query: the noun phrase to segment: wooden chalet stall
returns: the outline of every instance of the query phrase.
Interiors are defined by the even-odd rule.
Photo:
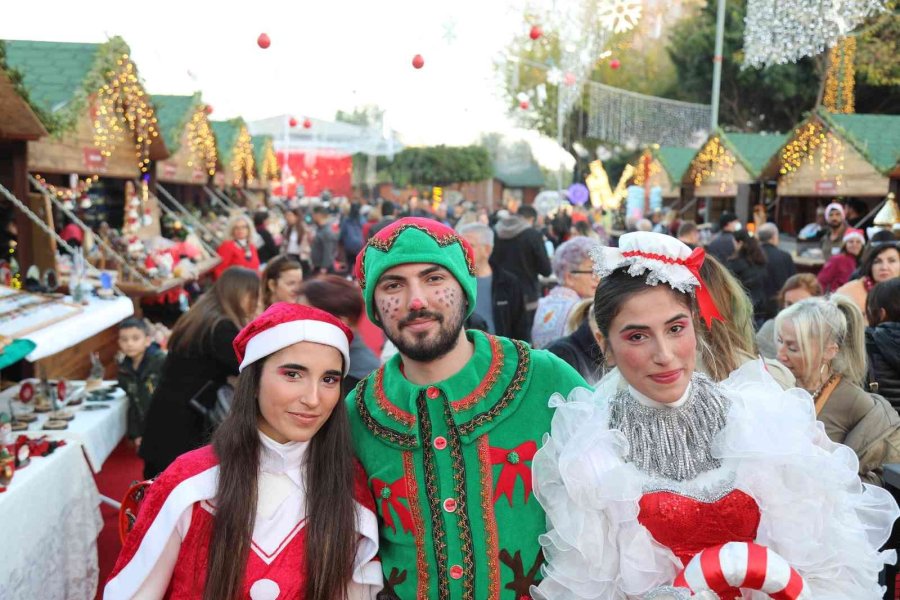
[[[697,216],[709,223],[716,223],[720,215],[727,210],[733,212],[745,223],[751,220],[753,205],[765,202],[765,193],[760,176],[762,170],[785,140],[785,136],[780,134],[727,133],[717,129],[696,153],[682,179],[682,183],[688,194],[697,199]]]
[[[163,212],[163,234],[173,239],[187,237],[194,240],[203,253],[199,274],[207,272],[218,262],[215,251],[219,241],[205,222],[204,213],[210,204],[205,188],[215,172],[218,163],[216,143],[208,118],[208,106],[203,103],[199,93],[189,96],[153,95],[152,99],[156,107],[161,134],[172,154],[167,159],[154,163],[156,174],[155,192]]]
[[[658,145],[654,145],[645,149],[633,166],[634,174],[629,184],[643,187],[648,191],[656,187],[660,188],[664,207],[671,208],[688,208],[682,200],[682,179],[696,153],[696,149],[684,147],[662,147]]]
[[[835,199],[847,200],[856,199],[863,201],[870,212],[874,210],[892,188],[891,176],[898,174],[898,157],[900,153],[900,115],[835,114],[819,109],[794,129],[781,148],[771,159],[763,172],[763,177],[776,179],[778,200],[776,215],[779,228],[790,234],[796,233],[805,225],[816,220],[816,207],[823,207]]]
[[[227,121],[210,121],[215,136],[219,161],[219,166],[214,176],[214,187],[216,192],[225,198],[226,202],[230,200],[232,209],[244,206],[245,199],[243,192],[248,186],[254,184],[257,178],[257,170],[252,139],[246,124],[242,118],[238,117]]]

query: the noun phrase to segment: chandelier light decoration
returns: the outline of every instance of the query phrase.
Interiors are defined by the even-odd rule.
[[[815,56],[837,45],[841,39],[855,29],[868,17],[885,10],[886,0],[748,0],[744,36],[744,67],[762,68],[773,65],[794,62],[808,56]]]
[[[208,120],[207,106],[198,106],[194,111],[187,125],[190,156],[188,160],[188,167],[196,165],[202,168],[210,175],[214,175],[217,159],[216,141]]]
[[[135,155],[142,173],[148,172],[150,160],[150,146],[158,135],[157,120],[147,95],[138,77],[136,67],[127,54],[123,54],[117,59],[115,70],[107,73],[107,80],[96,93],[93,122],[94,128],[94,143],[104,157],[110,157],[120,139],[125,135],[133,136]]]

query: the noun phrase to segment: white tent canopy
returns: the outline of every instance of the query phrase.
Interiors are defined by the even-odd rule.
[[[293,129],[289,124],[291,115],[280,115],[248,123],[248,128],[253,135],[267,134],[272,136],[276,152],[286,150],[331,150],[353,154],[360,153],[377,156],[392,156],[405,147],[393,131],[384,131],[378,126],[364,126],[347,123],[308,118],[311,125],[308,129],[303,127],[303,119],[297,117],[298,123]]]

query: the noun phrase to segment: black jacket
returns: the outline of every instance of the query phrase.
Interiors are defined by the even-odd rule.
[[[766,265],[759,265],[750,263],[747,259],[738,257],[729,259],[726,264],[729,269],[740,281],[749,294],[752,301],[754,312],[754,318],[759,321],[763,319],[766,307],[766,298],[765,282],[767,275]]]
[[[724,264],[734,253],[736,248],[734,236],[732,232],[724,231],[720,231],[710,242],[705,249],[707,253],[712,255]]]
[[[867,328],[865,332],[866,347],[869,364],[869,384],[874,380],[878,385],[877,389],[870,389],[886,398],[896,410],[900,411],[900,322],[884,322],[877,326]]]
[[[507,270],[518,279],[522,286],[527,304],[536,302],[540,296],[540,289],[538,275],[549,276],[552,270],[551,263],[544,244],[544,238],[541,232],[528,224],[525,219],[516,215],[502,220],[495,226],[496,238],[491,260],[491,264]]]
[[[257,249],[260,263],[266,263],[279,253],[279,249],[271,233],[264,227],[260,227],[256,231],[260,237],[262,244]]]
[[[238,327],[227,318],[217,324],[205,344],[191,344],[187,350],[170,350],[164,363],[161,380],[155,392],[148,412],[140,454],[145,461],[144,478],[154,478],[181,454],[199,447],[208,442],[211,432],[206,430],[203,415],[189,403],[194,396],[205,409],[215,406],[217,389],[226,383],[228,375],[238,375],[238,361],[231,344],[238,333]]]
[[[601,379],[601,365],[603,358],[603,354],[590,329],[588,321],[586,319],[573,333],[553,341],[546,350],[556,355],[577,370],[588,383],[593,385]]]
[[[127,422],[127,434],[130,439],[134,439],[143,435],[146,417],[155,391],[159,384],[166,355],[154,341],[146,350],[137,370],[134,369],[131,358],[125,357],[118,365],[118,386],[125,391],[128,397]]]
[[[522,286],[518,279],[509,271],[501,268],[494,268],[491,284],[491,289],[494,327],[496,335],[524,341],[530,341],[530,325],[525,308],[525,301]],[[474,312],[467,322],[466,328],[475,329],[486,331],[487,327],[486,319]]]
[[[766,297],[766,318],[774,318],[779,310],[777,303],[777,296],[787,279],[797,273],[796,266],[790,254],[769,243],[762,243],[761,247],[767,258],[766,270],[767,276],[764,282]]]

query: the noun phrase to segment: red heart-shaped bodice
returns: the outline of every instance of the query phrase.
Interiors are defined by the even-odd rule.
[[[714,502],[709,503],[668,491],[651,492],[642,496],[639,503],[640,510],[638,520],[650,533],[657,542],[666,546],[686,565],[698,553],[707,548],[730,542],[751,542],[755,540],[760,519],[760,510],[754,499],[742,491],[734,490]]]

